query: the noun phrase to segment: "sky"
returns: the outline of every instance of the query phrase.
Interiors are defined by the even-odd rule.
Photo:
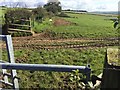
[[[80,10],[95,11],[118,11],[118,3],[120,0],[58,0],[61,2],[62,8],[63,9],[72,9],[77,10],[75,9]],[[36,3],[41,3],[43,6],[46,2],[47,4],[47,0],[0,0],[1,4],[3,2],[26,2],[29,6],[34,7],[36,7],[34,6],[38,4]]]

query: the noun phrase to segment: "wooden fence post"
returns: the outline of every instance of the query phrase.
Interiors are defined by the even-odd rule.
[[[118,53],[115,53],[115,49],[114,49],[110,51],[110,49],[108,49],[105,57],[104,67],[102,80],[101,89],[102,90],[109,89],[116,90],[120,90],[120,65],[119,56],[119,50],[117,49],[116,48],[117,52]],[[118,54],[118,55],[111,55],[113,54]],[[110,56],[112,59],[113,60],[110,60]],[[118,58],[115,58],[116,57]]]

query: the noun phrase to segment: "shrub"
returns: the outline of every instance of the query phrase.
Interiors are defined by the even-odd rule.
[[[47,11],[41,7],[39,7],[32,10],[32,11],[34,15],[35,20],[39,22],[42,22],[42,18],[43,18],[47,15]]]
[[[51,18],[55,15],[54,14],[53,12],[48,12],[48,17]]]
[[[62,12],[57,16],[62,17],[71,17],[69,16],[63,12]]]
[[[8,24],[12,23],[16,23],[17,20],[26,19],[28,20],[31,16],[33,14],[31,12],[25,9],[11,9],[13,10],[8,10],[5,14],[5,22]],[[22,21],[21,22],[22,24]]]

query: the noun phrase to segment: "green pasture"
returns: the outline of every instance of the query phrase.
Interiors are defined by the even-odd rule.
[[[66,13],[71,17],[69,18],[61,18],[71,22],[72,23],[76,23],[72,25],[56,26],[55,26],[51,24],[46,24],[42,23],[38,25],[35,25],[35,28],[37,29],[33,29],[37,32],[42,32],[46,30],[47,29],[51,31],[54,37],[61,38],[79,38],[83,37],[90,38],[97,38],[95,37],[99,38],[112,37],[117,37],[118,35],[118,31],[115,29],[113,27],[114,22],[110,20],[106,20],[107,16],[92,15],[88,14],[76,14]],[[50,21],[46,20],[42,22],[46,22],[50,23],[48,22]],[[54,17],[53,21],[55,19]]]
[[[5,9],[4,9],[0,7],[0,24],[4,24],[4,19]]]
[[[83,66],[89,64],[92,70],[91,76],[92,74],[97,75],[98,75],[103,72],[102,71],[105,55],[106,51],[105,48],[101,48],[103,49],[92,49],[82,50],[64,49],[46,50],[25,50],[23,49],[19,50],[15,50],[14,55],[15,53],[15,61],[18,63],[23,63],[40,64],[46,64],[69,65],[76,65]],[[20,88],[54,88],[59,88],[64,86],[67,84],[64,81],[70,73],[65,73],[51,72],[33,71],[23,71],[19,70],[18,73],[19,78],[20,76]],[[6,53],[3,53],[3,60],[7,60]],[[69,86],[68,84],[67,86]]]
[[[3,10],[0,6],[0,16],[4,15],[3,14]]]
[[[57,18],[65,19],[66,20],[74,24],[69,25],[57,26],[53,26],[53,22],[49,22],[49,20],[48,18],[44,19],[42,23],[36,22],[35,20],[33,27],[33,31],[34,29],[35,33],[48,33],[45,35],[49,35],[54,38],[102,38],[117,37],[118,35],[118,30],[114,29],[113,26],[114,23],[110,20],[106,20],[107,17],[105,16],[94,15],[86,14],[81,14],[67,13],[70,18],[58,17],[53,17],[53,21],[54,20]],[[106,48],[99,48],[93,49],[95,48],[91,48],[87,49],[78,50],[70,49],[61,49],[43,50],[44,49],[39,50],[23,49],[17,50],[17,48],[14,52],[15,56],[15,62],[17,63],[21,63],[40,64],[44,64],[71,65],[77,65],[81,66],[89,64],[92,70],[91,75],[98,75],[102,73],[103,72],[103,68],[106,50]],[[18,70],[18,77],[20,77],[19,84],[20,82],[20,88],[37,88],[41,89],[41,88],[45,89],[49,88],[52,89],[52,88],[56,89],[62,87],[69,86],[69,84],[66,84],[65,80],[70,73],[47,72],[37,71],[24,71]],[[7,60],[7,52],[6,54],[4,50],[2,50],[2,60]],[[4,13],[4,11],[0,10],[0,18]],[[75,42],[71,42],[69,43],[73,43]],[[65,43],[60,43],[63,44]]]
[[[58,16],[53,17],[53,22],[50,22],[48,18],[44,18],[43,22],[41,23],[42,22],[33,21],[34,25],[31,26],[33,26],[33,30],[37,33],[40,33],[45,32],[54,38],[100,38],[113,37],[117,37],[118,35],[118,30],[113,28],[113,26],[114,22],[110,20],[107,19],[111,16],[102,16],[98,15],[84,14],[69,13],[65,13],[69,16],[71,17],[67,18],[61,17],[56,17]],[[56,18],[59,18],[64,19],[71,22],[72,23],[73,23],[72,25],[54,26],[53,23]],[[1,8],[0,11],[0,19],[3,23],[4,19],[4,18],[1,17],[4,15],[4,14],[6,10]]]
[[[1,8],[0,9],[0,20],[2,20],[3,12]]]

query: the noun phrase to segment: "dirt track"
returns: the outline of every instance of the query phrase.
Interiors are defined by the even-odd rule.
[[[94,47],[98,47],[113,46],[118,46],[119,44],[118,40],[120,40],[116,37],[117,38],[103,38],[93,39],[85,38],[69,39],[57,39],[55,40],[48,38],[41,39],[40,35],[38,34],[39,35],[24,37],[13,37],[13,45],[15,49],[28,49],[26,48],[33,49],[50,49],[65,48],[78,48],[76,49],[83,48]]]
[[[77,49],[92,48],[99,47],[114,46],[118,46],[120,45],[118,41],[119,40],[116,36],[116,38],[102,38],[94,39],[84,38],[68,39],[58,39],[54,40],[49,38],[40,38],[42,37],[38,34],[39,35],[24,37],[15,37],[11,38],[13,39],[13,45],[14,49],[39,49],[37,50],[42,49],[51,49],[66,48],[72,48]],[[1,45],[4,47],[2,48],[5,48],[5,44]]]

